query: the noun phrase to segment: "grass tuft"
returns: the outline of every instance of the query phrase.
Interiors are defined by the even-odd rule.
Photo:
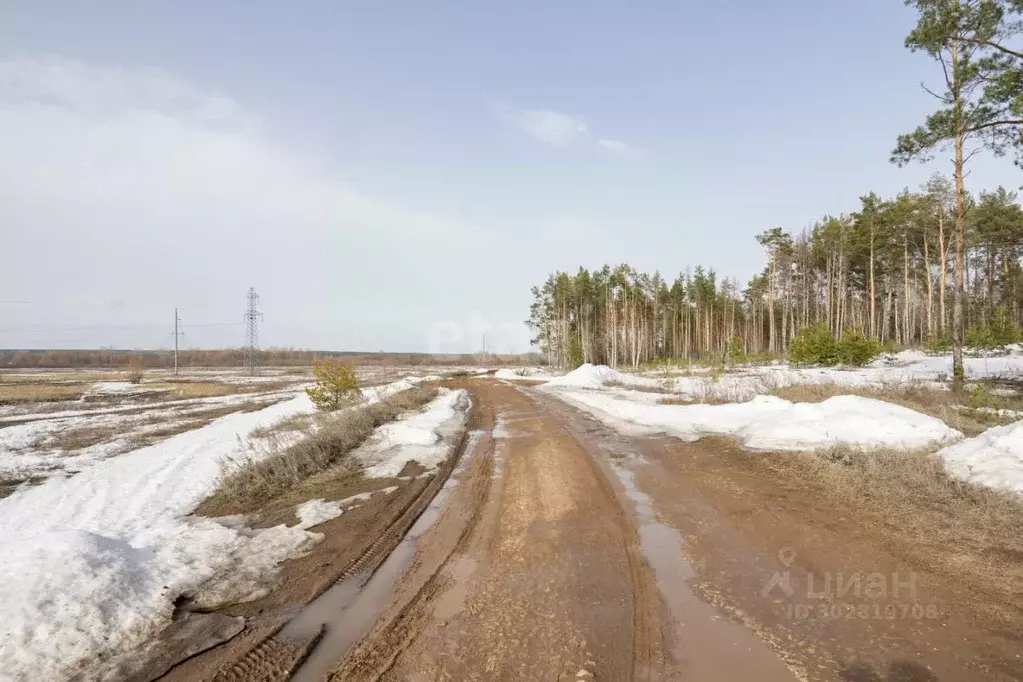
[[[342,462],[347,455],[367,439],[377,427],[396,418],[403,412],[420,407],[436,397],[438,390],[435,386],[420,386],[395,395],[381,402],[351,408],[332,415],[321,417],[316,430],[296,442],[278,432],[268,433],[256,451],[239,458],[222,461],[222,473],[217,490],[199,506],[197,513],[206,516],[221,516],[255,511],[293,486],[315,474]]]
[[[895,544],[908,551],[917,562],[959,577],[969,584],[983,585],[1008,598],[1023,592],[1023,496],[999,491],[953,477],[947,472],[942,459],[927,452],[908,453],[887,449],[863,451],[836,445],[813,453],[778,454],[768,458],[760,457],[758,463],[785,474],[787,478],[798,481],[808,495],[817,494],[839,499],[856,511],[861,522],[877,528]]]

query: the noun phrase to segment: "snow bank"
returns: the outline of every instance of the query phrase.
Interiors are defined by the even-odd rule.
[[[745,447],[758,450],[810,450],[835,443],[861,447],[879,447],[916,448],[960,438],[962,434],[936,419],[897,405],[857,396],[838,396],[819,403],[794,403],[772,396],[759,396],[746,403],[715,405],[651,405],[621,399],[611,394],[590,391],[554,390],[553,394],[586,411],[619,430],[639,434],[666,433],[690,442],[706,435],[720,435],[734,437]]]
[[[442,377],[435,375],[429,375],[421,377],[408,377],[380,386],[366,388],[362,390],[363,395],[366,402],[376,402],[404,391],[409,390],[425,382],[436,381],[442,380]]]
[[[572,372],[547,382],[544,386],[553,386],[598,389],[611,385],[627,387],[664,389],[696,400],[724,400],[734,402],[745,401],[776,389],[795,384],[828,384],[858,388],[880,388],[893,385],[937,382],[950,378],[952,370],[951,355],[932,356],[916,350],[908,350],[881,356],[865,368],[794,367],[783,363],[764,366],[745,366],[730,368],[728,373],[717,377],[699,376],[671,376],[671,368],[659,369],[660,378],[632,374],[601,366],[585,364]],[[997,378],[1023,378],[1023,353],[1015,345],[1008,354],[968,357],[963,360],[968,379]]]
[[[303,529],[326,515],[326,506],[308,507],[299,526],[252,530],[226,520],[192,518],[187,515],[216,488],[222,458],[239,456],[243,446],[239,442],[255,429],[314,409],[306,394],[302,394],[257,412],[230,414],[202,427],[130,453],[97,461],[74,476],[56,475],[36,487],[21,488],[0,503],[0,680],[62,680],[77,675],[87,678],[113,656],[140,644],[170,622],[175,599],[185,594],[204,607],[261,597],[278,563],[309,550],[322,536]],[[412,386],[426,378],[367,391],[370,402]]]
[[[996,489],[1023,493],[1023,420],[1009,425],[992,428],[977,436],[940,450],[937,455],[942,457],[950,473],[960,478],[978,483]]]
[[[576,369],[564,375],[548,381],[544,386],[598,389],[610,384],[617,384],[637,386],[659,386],[659,381],[620,372],[604,365],[593,365],[587,362]]]
[[[442,389],[440,395],[428,404],[425,409],[377,428],[369,439],[352,454],[367,466],[364,472],[367,477],[393,477],[398,475],[410,461],[414,460],[427,469],[435,468],[449,453],[453,438],[463,427],[469,405],[468,395],[465,391]]]

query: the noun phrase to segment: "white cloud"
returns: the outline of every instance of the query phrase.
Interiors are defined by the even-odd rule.
[[[556,148],[566,148],[573,145],[594,144],[587,125],[581,118],[550,109],[527,110],[516,109],[502,103],[496,103],[495,108],[500,118],[505,122],[519,129],[540,142]],[[608,150],[620,158],[635,161],[644,159],[649,155],[646,150],[616,139],[600,138],[595,141],[596,145]]]
[[[645,159],[649,154],[647,150],[631,145],[622,141],[611,139],[602,138],[598,140],[597,144],[622,158],[635,161]]]
[[[484,307],[492,292],[466,287],[464,282],[484,279],[490,266],[477,255],[519,248],[494,231],[418,211],[366,193],[319,164],[273,143],[253,115],[227,95],[206,90],[159,70],[97,65],[55,58],[0,60],[0,228],[5,251],[11,255],[0,269],[0,290],[18,293],[11,298],[48,302],[44,305],[1,308],[0,347],[73,346],[166,347],[168,308],[181,304],[186,323],[238,321],[246,288],[260,288],[266,315],[263,342],[321,348],[424,350],[436,320],[454,319]],[[185,342],[197,346],[241,344],[241,328],[218,327],[192,331]],[[71,301],[132,300],[133,306],[103,311]],[[521,320],[520,301],[506,310],[490,309],[493,317]],[[55,325],[81,325],[73,331],[37,332]],[[147,331],[106,327],[141,324],[154,327]],[[31,328],[31,334],[10,331],[18,327]]]
[[[503,119],[537,140],[554,147],[563,148],[586,138],[588,131],[584,122],[580,119],[564,113],[552,110],[518,110],[499,105],[498,110]]]

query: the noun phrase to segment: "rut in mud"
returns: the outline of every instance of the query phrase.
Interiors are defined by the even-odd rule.
[[[487,450],[480,461],[493,460],[491,481],[486,499],[470,494],[465,502],[481,505],[472,524],[450,524],[460,530],[447,541],[444,518],[421,546],[423,569],[410,571],[376,628],[345,657],[330,680],[593,680],[689,680],[733,680],[750,672],[766,682],[795,679],[778,658],[743,626],[730,622],[702,601],[672,573],[685,569],[681,562],[667,566],[648,561],[644,551],[643,524],[627,491],[604,465],[609,454],[568,426],[563,405],[541,395],[496,382],[474,382],[467,386],[484,412],[493,415],[493,427],[479,445]],[[697,636],[688,644],[703,647],[712,641],[708,654],[680,642],[672,600],[661,598],[669,586],[675,599],[687,599],[693,630],[708,627],[713,636]],[[678,535],[667,556],[681,557]]]
[[[983,607],[949,580],[919,570],[914,603],[941,605],[941,618],[907,617],[832,618],[834,599],[823,616],[797,611],[811,576],[907,571],[899,550],[858,524],[833,500],[813,498],[797,480],[780,480],[754,460],[771,455],[744,452],[733,443],[712,439],[687,444],[671,438],[631,438],[618,434],[543,391],[480,379],[448,383],[470,391],[473,402],[469,430],[460,449],[430,486],[407,490],[402,502],[394,501],[372,527],[382,536],[359,537],[372,559],[349,558],[375,571],[416,517],[421,519],[369,582],[337,582],[318,602],[296,601],[268,624],[261,645],[230,643],[240,655],[218,668],[221,679],[257,680],[440,680],[538,680],[830,682],[921,682],[1022,679],[1021,637],[984,618]],[[210,679],[194,667],[183,666],[172,679]],[[883,616],[888,602],[870,603]],[[328,623],[321,638],[317,622]]]

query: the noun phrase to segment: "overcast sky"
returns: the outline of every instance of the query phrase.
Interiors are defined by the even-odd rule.
[[[798,232],[824,213],[855,210],[860,193],[918,187],[934,169],[951,170],[947,160],[900,169],[887,162],[895,137],[917,125],[933,105],[918,83],[936,77],[935,65],[901,46],[915,17],[897,0],[844,3],[809,0],[626,3],[589,0],[490,2],[191,2],[106,0],[93,2],[6,2],[0,13],[0,347],[168,347],[174,307],[179,305],[188,347],[239,346],[246,290],[253,285],[262,296],[261,345],[354,350],[478,351],[485,333],[492,351],[525,351],[529,288],[554,270],[623,262],[671,276],[700,263],[743,281],[764,263],[753,235],[776,224]],[[968,187],[1020,186],[1020,173],[1007,161],[978,156]]]

